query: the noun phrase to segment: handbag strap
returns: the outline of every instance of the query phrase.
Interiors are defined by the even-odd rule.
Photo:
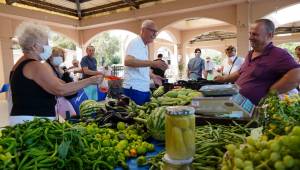
[[[229,76],[235,63],[238,57],[236,56],[229,71]]]

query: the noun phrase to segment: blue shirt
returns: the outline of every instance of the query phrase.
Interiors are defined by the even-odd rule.
[[[95,58],[94,57],[84,56],[81,61],[81,63],[80,63],[82,68],[84,67],[88,67],[88,69],[93,71],[97,71],[97,62]],[[83,73],[83,79],[90,77],[92,76],[90,75],[88,75]]]

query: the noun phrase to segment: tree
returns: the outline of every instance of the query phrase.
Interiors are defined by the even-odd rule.
[[[92,41],[91,44],[92,45],[95,47],[95,55],[97,62],[101,65],[108,65],[117,64],[121,63],[120,48],[121,42],[118,37],[114,36],[107,32],[105,32],[103,33]]]
[[[59,47],[64,49],[75,50],[76,50],[76,46],[70,39],[55,33],[53,33],[53,34],[50,39],[50,40],[52,43],[53,47]]]
[[[292,54],[293,57],[296,57],[295,53],[295,49],[297,45],[298,47],[300,44],[300,42],[289,42],[287,43],[286,43],[278,45],[278,47],[285,49],[291,54]]]

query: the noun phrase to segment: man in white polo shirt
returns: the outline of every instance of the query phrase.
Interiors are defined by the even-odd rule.
[[[124,79],[123,86],[124,94],[132,99],[136,104],[141,105],[146,102],[150,101],[150,76],[153,78],[157,78],[157,75],[152,74],[150,71],[150,67],[157,68],[164,70],[166,70],[168,66],[164,63],[159,61],[153,61],[149,60],[148,53],[148,44],[153,42],[156,37],[158,32],[156,28],[155,23],[151,20],[145,20],[142,24],[140,35],[131,41],[128,46],[126,52],[125,63],[124,61],[125,66]]]

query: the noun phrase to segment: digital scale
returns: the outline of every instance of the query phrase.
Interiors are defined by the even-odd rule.
[[[217,96],[222,90],[222,88],[226,88],[228,92],[228,85],[208,85],[211,87],[204,87],[204,86],[199,90],[202,91],[204,95],[207,94],[204,90],[209,88],[210,89],[209,94],[213,94],[213,98],[212,96],[197,97],[193,99],[192,98],[191,106],[195,107],[195,112],[197,115],[201,115],[210,117],[227,118],[236,118],[247,119],[251,118],[253,114],[255,109],[255,105],[248,99],[238,93],[234,86],[230,87],[231,88],[233,93],[229,94],[227,92],[226,96]],[[214,94],[214,88],[218,90],[215,90],[217,93],[215,93]]]

